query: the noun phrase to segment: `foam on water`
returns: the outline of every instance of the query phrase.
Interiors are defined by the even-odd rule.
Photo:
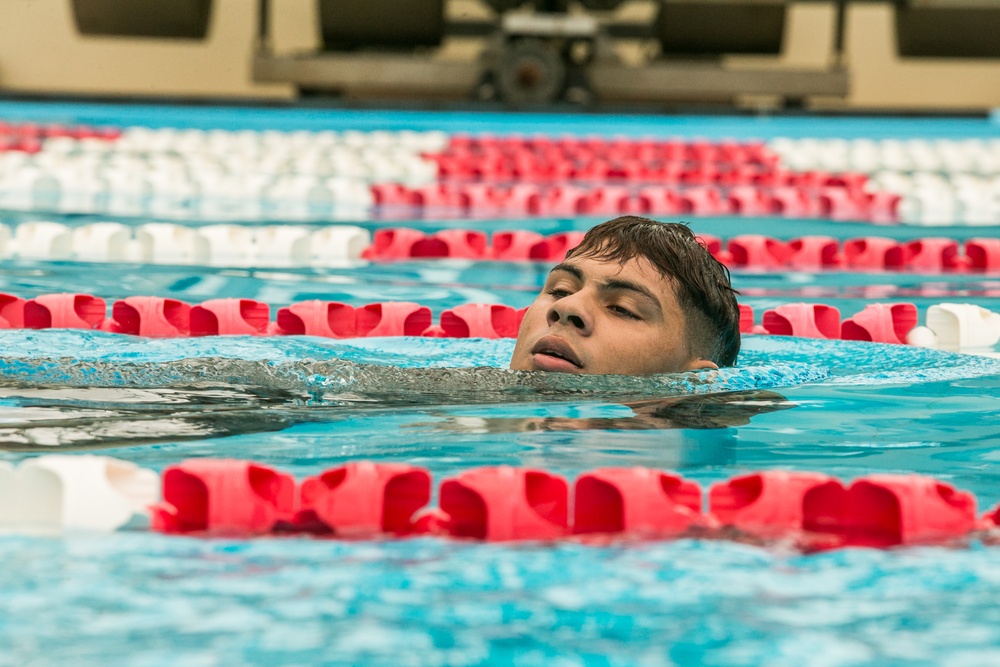
[[[204,382],[227,383],[305,392],[315,400],[336,400],[351,394],[378,396],[388,401],[433,395],[436,402],[450,394],[460,402],[490,402],[518,396],[589,394],[609,396],[677,395],[778,388],[820,381],[836,384],[888,384],[951,380],[1000,374],[999,360],[910,347],[827,340],[775,337],[747,337],[736,368],[645,377],[593,376],[505,371],[513,346],[513,340],[407,338],[334,340],[305,337],[258,338],[237,337],[149,340],[88,331],[56,330],[43,332],[9,331],[0,333],[0,376],[11,382],[46,385],[159,387]]]

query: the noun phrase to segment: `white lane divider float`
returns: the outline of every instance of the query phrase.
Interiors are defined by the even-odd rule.
[[[155,471],[138,467],[133,463],[108,457],[88,455],[48,455],[26,460],[16,467],[0,461],[0,530],[23,532],[57,532],[61,530],[112,531],[128,526],[143,527],[148,525],[149,506],[158,501],[160,493],[160,478]]]
[[[319,228],[291,225],[249,226],[222,224],[198,228],[170,223],[147,223],[134,228],[117,222],[97,222],[74,227],[51,221],[36,221],[19,224],[12,229],[0,224],[0,259],[13,258],[44,261],[135,262],[158,264],[276,267],[310,266],[331,267],[360,259],[363,250],[371,244],[371,234],[363,228],[351,225],[338,225]]]
[[[942,303],[929,307],[926,318],[926,326],[935,334],[938,348],[951,350],[959,350],[991,348],[1000,340],[1000,314],[972,304]]]

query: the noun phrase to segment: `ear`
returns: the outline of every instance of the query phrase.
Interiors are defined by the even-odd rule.
[[[718,369],[718,365],[711,361],[701,358],[690,360],[688,363],[685,370],[693,371],[694,370],[701,370]]]

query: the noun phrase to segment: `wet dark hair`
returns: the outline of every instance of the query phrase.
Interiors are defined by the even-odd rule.
[[[604,261],[616,261],[622,264],[636,257],[644,257],[675,285],[677,301],[685,317],[685,331],[689,354],[714,362],[719,366],[733,366],[740,350],[739,311],[728,269],[712,256],[703,244],[685,224],[660,222],[636,216],[622,216],[598,225],[588,231],[580,244],[567,253],[567,258],[585,256]]]

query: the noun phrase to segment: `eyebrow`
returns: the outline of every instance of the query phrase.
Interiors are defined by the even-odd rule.
[[[600,283],[600,289],[605,291],[622,290],[631,291],[652,302],[657,311],[662,313],[662,306],[659,300],[650,289],[636,282],[618,278],[610,278]],[[581,282],[585,281],[585,276],[582,270],[578,267],[570,263],[563,262],[555,266],[550,272],[563,271],[572,275]]]

